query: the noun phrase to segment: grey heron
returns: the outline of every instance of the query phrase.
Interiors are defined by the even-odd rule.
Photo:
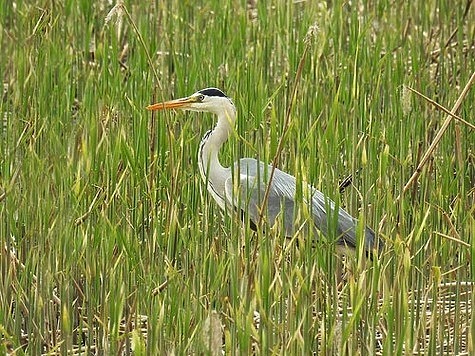
[[[273,167],[251,158],[242,158],[234,163],[234,167],[223,167],[218,158],[219,151],[232,132],[236,121],[237,111],[233,101],[218,88],[205,88],[187,97],[150,105],[147,110],[178,109],[201,112],[208,112],[216,115],[218,119],[215,127],[204,135],[199,146],[198,157],[198,165],[201,176],[209,192],[222,210],[229,211],[236,211],[241,213],[241,218],[250,219],[250,227],[255,230],[259,224],[261,213],[261,207],[265,206],[266,217],[269,224],[273,226],[279,215],[283,217],[283,229],[286,237],[292,237],[296,230],[294,221],[296,209],[298,204],[296,177],[275,168],[271,183],[268,177]],[[325,237],[334,236],[337,247],[354,250],[358,244],[357,237],[357,225],[358,221],[342,208],[337,208],[335,203],[314,187],[308,184],[303,184],[309,193],[300,200],[305,202],[309,209],[314,228],[318,229]],[[360,237],[364,239],[362,245],[367,255],[379,254],[383,247],[383,243],[369,227],[364,227]],[[266,204],[263,204],[266,188],[270,184]],[[333,228],[329,221],[333,216],[336,220]]]

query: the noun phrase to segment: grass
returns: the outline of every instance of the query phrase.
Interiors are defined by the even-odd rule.
[[[67,1],[5,2],[0,6],[0,39],[4,56],[0,62],[3,94],[0,104],[0,352],[20,354],[216,354],[220,347],[228,354],[441,354],[471,354],[475,324],[472,317],[475,184],[474,131],[457,120],[450,124],[416,182],[397,200],[447,115],[404,87],[412,87],[448,109],[452,108],[475,68],[474,43],[475,25],[473,8],[453,5],[451,1],[373,2],[207,1],[125,2],[129,17],[104,24],[111,5],[104,1]],[[153,101],[187,95],[202,87],[219,86],[233,98],[239,113],[237,132],[220,157],[228,165],[240,156],[256,157],[271,163],[277,151],[307,31],[316,22],[320,29],[305,61],[278,166],[320,189],[381,233],[387,247],[381,259],[366,263],[356,257],[343,286],[338,286],[335,257],[331,245],[313,249],[309,240],[298,245],[281,237],[276,226],[270,233],[256,235],[219,211],[200,181],[195,157],[200,138],[214,123],[209,115],[173,113],[151,116],[144,108]],[[473,124],[474,90],[465,97],[457,115]],[[340,194],[335,188],[340,180],[352,173],[353,184]]]

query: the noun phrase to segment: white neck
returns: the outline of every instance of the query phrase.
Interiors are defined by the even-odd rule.
[[[201,176],[207,187],[219,204],[224,208],[224,188],[226,180],[230,177],[230,169],[223,167],[219,161],[218,154],[221,147],[226,142],[234,127],[236,116],[234,107],[227,108],[223,107],[220,111],[215,113],[218,117],[218,121],[214,129],[206,133],[201,142],[198,154],[198,163]]]

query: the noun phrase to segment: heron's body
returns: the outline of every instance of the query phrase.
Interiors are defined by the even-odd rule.
[[[219,150],[226,141],[234,128],[236,117],[236,110],[231,100],[217,88],[207,88],[199,91],[189,97],[149,106],[151,110],[174,108],[181,108],[186,110],[211,112],[218,116],[218,121],[214,129],[207,132],[201,141],[198,153],[198,164],[201,176],[206,185],[208,190],[221,209],[230,212],[236,212],[250,220],[250,226],[256,229],[262,214],[271,227],[277,219],[281,219],[285,235],[291,238],[299,227],[295,224],[295,219],[300,208],[305,206],[309,217],[313,221],[312,228],[307,232],[317,236],[317,230],[329,238],[335,237],[337,245],[353,248],[357,247],[357,220],[340,207],[336,212],[335,203],[309,184],[302,183],[301,193],[297,194],[297,182],[295,177],[276,168],[269,183],[272,167],[256,160],[251,158],[243,158],[236,162],[233,168],[222,166],[218,158]],[[363,245],[368,255],[374,251],[379,252],[383,246],[382,242],[377,238],[372,230],[366,227],[362,237],[364,241]],[[265,205],[264,198],[268,184],[271,184]],[[262,206],[266,206],[263,214]]]

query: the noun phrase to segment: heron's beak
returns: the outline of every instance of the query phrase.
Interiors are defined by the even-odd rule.
[[[146,109],[151,111],[158,110],[172,109],[176,109],[180,108],[185,109],[190,106],[188,105],[194,103],[198,100],[195,97],[191,96],[189,97],[183,98],[154,104],[147,106]]]

